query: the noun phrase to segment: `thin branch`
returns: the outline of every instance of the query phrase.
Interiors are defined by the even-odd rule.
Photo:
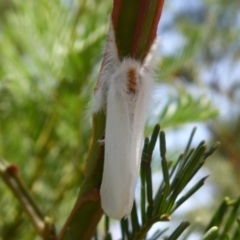
[[[0,175],[3,180],[10,189],[16,198],[19,202],[25,212],[29,217],[31,221],[36,229],[39,235],[45,240],[51,240],[55,239],[55,233],[54,226],[50,218],[45,218],[43,213],[41,211],[37,204],[34,200],[24,183],[19,174],[17,166],[12,164],[6,164],[6,163],[1,157],[0,160]]]

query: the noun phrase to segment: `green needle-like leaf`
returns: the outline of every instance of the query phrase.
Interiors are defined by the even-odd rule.
[[[125,237],[125,233],[123,223],[121,219],[120,224],[121,228],[122,240],[123,240],[127,239]]]
[[[240,239],[240,221],[238,218],[237,221],[237,226],[232,238],[233,239]]]
[[[152,183],[152,174],[151,170],[150,161],[146,170],[146,178],[147,194],[147,199],[148,203],[147,214],[148,218],[150,218],[152,214],[153,208],[153,200]]]
[[[179,167],[180,163],[184,157],[184,154],[180,154],[174,166],[171,170],[170,173],[170,178],[172,178],[174,174],[177,170],[177,169],[181,168]]]
[[[162,161],[161,162],[163,174],[164,181],[164,185],[162,185],[160,186],[161,195],[158,195],[155,198],[155,206],[154,210],[158,212],[158,214],[162,214],[165,213],[165,209],[164,204],[165,206],[166,199],[169,193],[170,189],[169,171],[168,168],[166,158],[166,145],[165,134],[162,130],[160,133],[160,153]],[[160,194],[160,192],[158,193],[159,194]]]
[[[213,152],[219,147],[220,143],[221,142],[215,142],[208,151],[205,152],[204,157],[205,158],[206,158],[211,155],[212,155]]]
[[[109,229],[109,218],[106,214],[105,216],[105,234],[108,233]]]
[[[190,138],[189,139],[186,147],[184,153],[187,154],[191,145],[192,141],[196,131],[196,127],[194,127],[190,135]]]
[[[227,220],[226,221],[225,226],[223,230],[223,236],[224,234],[224,233],[228,233],[230,230],[234,222],[235,221],[238,214],[238,210],[240,205],[240,197],[236,202]]]
[[[110,233],[107,233],[104,239],[105,240],[112,240],[112,237]]]
[[[122,238],[127,240],[130,239],[130,235],[129,228],[128,219],[122,219],[121,222]]]
[[[134,200],[133,208],[131,214],[132,230],[132,232],[138,232],[140,228],[139,222],[138,219],[137,210],[136,203]]]
[[[164,234],[168,229],[169,228],[165,228],[165,229],[161,231],[159,230],[158,230],[153,234],[149,240],[158,240],[160,236]]]
[[[149,156],[152,156],[153,151],[155,147],[157,139],[158,139],[158,135],[160,130],[160,126],[158,123],[154,128],[154,130],[153,130],[150,142],[149,141],[148,152]]]
[[[178,238],[190,224],[189,222],[182,222],[177,228],[167,239],[168,240],[174,240],[178,239]]]
[[[200,240],[215,240],[218,233],[218,227],[214,226],[215,227],[211,227],[204,235]]]
[[[229,198],[225,198],[224,200],[217,211],[216,212],[212,219],[211,220],[209,224],[206,228],[205,232],[207,232],[212,226],[216,226],[220,227],[221,224],[224,216],[226,212],[227,211]]]
[[[170,195],[169,202],[167,212],[168,213],[171,209],[177,197],[191,179],[192,177],[192,172],[196,166],[197,163],[202,156],[205,150],[205,146],[200,146],[195,152],[193,156],[189,161],[184,169],[183,169],[181,177],[176,184],[172,190],[171,197]]]
[[[166,155],[166,143],[165,134],[162,130],[160,133],[160,154],[162,158]]]
[[[148,218],[150,218],[152,214],[153,203],[152,188],[152,175],[151,164],[151,160],[149,156],[146,160],[145,169],[146,183],[147,199],[148,204],[147,213]]]
[[[204,185],[204,183],[208,176],[205,177],[198,181],[198,183],[197,183],[183,196],[177,201],[175,205],[171,211],[172,214],[179,206],[180,206],[188,199],[197,191]]]
[[[165,185],[165,189],[166,195],[168,195],[170,188],[170,183],[169,172],[168,165],[166,159],[166,146],[165,137],[165,133],[161,131],[160,134],[160,154],[162,159],[161,164],[162,162],[162,168],[163,174]]]

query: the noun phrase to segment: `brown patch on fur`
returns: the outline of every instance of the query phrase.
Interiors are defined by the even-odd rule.
[[[129,69],[129,70],[127,74],[128,86],[128,91],[132,93],[135,93],[137,89],[137,76],[136,69],[133,68]]]

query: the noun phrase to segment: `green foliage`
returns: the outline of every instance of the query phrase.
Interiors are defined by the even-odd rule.
[[[188,183],[189,183],[205,162],[206,158],[210,156],[220,144],[216,143],[211,147],[207,151],[203,141],[200,143],[196,149],[190,147],[196,129],[193,129],[185,150],[174,164],[166,160],[166,151],[165,134],[160,129],[159,125],[155,125],[150,141],[146,138],[142,154],[141,171],[141,181],[140,204],[141,214],[137,210],[137,205],[135,200],[130,217],[121,220],[120,224],[121,228],[122,240],[133,240],[148,239],[153,240],[158,239],[177,240],[188,227],[191,223],[183,221],[179,225],[171,234],[166,235],[168,232],[168,228],[158,230],[150,237],[146,238],[147,233],[156,222],[170,221],[171,214],[178,208],[197,191],[203,186],[207,177],[204,177],[197,182],[182,196],[182,192]],[[206,227],[201,240],[220,240],[231,239],[235,240],[240,238],[239,210],[240,202],[240,198],[233,200],[226,198],[221,204]],[[161,166],[163,175],[163,179],[159,187],[154,197],[152,190],[151,163],[153,150],[159,136],[160,148]],[[113,239],[109,230],[110,219],[106,216],[105,219],[105,239]],[[191,231],[181,239],[187,239]],[[98,238],[96,233],[96,240]]]
[[[218,115],[218,111],[213,107],[212,103],[208,100],[206,96],[193,97],[192,95],[184,91],[176,96],[169,96],[168,100],[167,100],[163,109],[159,112],[155,110],[156,113],[154,117],[148,121],[148,126],[152,126],[153,122],[157,120],[165,128],[172,128],[189,123],[196,122],[204,122],[209,119],[214,118]],[[148,134],[151,127],[146,129]]]
[[[224,200],[214,215],[209,224],[206,228],[206,232],[203,238],[204,239],[208,240],[215,239],[219,240],[230,239],[239,239],[240,237],[240,231],[239,216],[240,197],[236,200],[230,200],[229,198],[225,198]]]
[[[42,0],[37,2],[29,0],[23,2],[15,0],[13,10],[5,13],[5,18],[2,23],[0,37],[0,155],[6,159],[18,165],[21,170],[21,174],[26,181],[29,187],[45,212],[58,220],[59,227],[63,224],[76,197],[80,182],[83,176],[83,170],[87,152],[91,130],[91,122],[88,116],[90,96],[97,78],[101,57],[99,53],[107,30],[107,21],[102,16],[107,14],[108,8],[106,3],[100,4],[93,1],[83,1],[79,3],[65,3],[61,1],[48,1]],[[0,197],[0,204],[6,206],[0,209],[0,216],[4,216],[4,221],[0,221],[0,229],[4,229],[4,232],[0,231],[3,239],[10,239],[15,236],[19,236],[19,239],[33,239],[35,233],[23,215],[21,210],[4,185],[0,182],[0,191],[5,193]],[[8,230],[15,226],[14,231]],[[23,234],[30,229],[29,234]]]
[[[122,239],[137,240],[144,239],[154,223],[158,222],[169,221],[172,214],[178,208],[197,191],[202,187],[205,181],[206,177],[202,178],[196,183],[183,195],[181,193],[203,165],[207,157],[213,153],[219,144],[217,143],[207,150],[203,142],[200,143],[196,149],[190,148],[193,137],[196,129],[194,129],[190,137],[185,150],[179,157],[175,164],[169,162],[166,158],[166,146],[165,133],[161,131],[159,125],[156,125],[154,129],[150,140],[146,137],[142,154],[141,171],[141,183],[140,200],[141,218],[137,211],[136,201],[134,204],[133,209],[129,218],[121,220]],[[159,137],[160,147],[161,166],[163,175],[163,181],[159,185],[158,189],[154,197],[153,192],[153,188],[151,164],[152,154]],[[190,224],[189,222],[183,222],[165,239],[172,240],[177,239]],[[157,239],[166,232],[166,228],[165,230],[158,231],[151,236],[150,239]],[[106,236],[109,236],[108,228],[110,219],[106,218],[106,229],[105,227]],[[235,219],[234,215],[232,219]]]

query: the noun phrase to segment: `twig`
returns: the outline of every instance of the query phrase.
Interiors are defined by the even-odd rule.
[[[53,240],[57,237],[55,237],[55,233],[54,226],[51,220],[47,217],[45,218],[43,213],[41,211],[23,182],[20,176],[19,175],[18,168],[16,165],[12,164],[7,164],[1,157],[0,159],[0,175],[3,180],[10,189],[19,202],[23,209],[29,217],[37,231],[40,236],[45,240]]]

